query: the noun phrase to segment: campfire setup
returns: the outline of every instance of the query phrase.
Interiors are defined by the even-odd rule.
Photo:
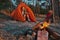
[[[57,32],[53,31],[53,29],[48,28],[50,27],[50,23],[46,22],[42,22],[44,23],[37,23],[33,28],[33,30],[37,31],[37,40],[48,40],[50,36],[52,38],[54,39],[52,40],[58,40],[56,39],[60,40],[60,36]]]

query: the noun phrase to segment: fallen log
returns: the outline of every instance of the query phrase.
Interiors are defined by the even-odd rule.
[[[46,29],[49,33],[49,36],[53,38],[55,40],[60,40],[60,34],[57,33],[57,32],[50,28],[46,28]]]

